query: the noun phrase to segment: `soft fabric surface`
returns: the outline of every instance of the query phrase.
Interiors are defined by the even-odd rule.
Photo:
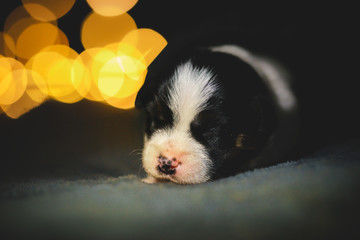
[[[359,224],[360,150],[360,139],[345,143],[329,146],[310,156],[271,167],[243,173],[224,179],[199,185],[181,186],[169,183],[151,185],[143,184],[136,175],[122,176],[117,178],[107,176],[78,179],[68,179],[38,180],[31,182],[2,184],[1,188],[0,217],[1,221],[0,234],[8,239],[18,238],[33,239],[191,239],[202,237],[201,239],[359,239],[360,235],[358,228]]]

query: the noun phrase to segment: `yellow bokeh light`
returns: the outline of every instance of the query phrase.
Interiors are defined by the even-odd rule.
[[[27,82],[26,74],[24,74],[24,69],[22,70],[17,70],[10,72],[3,77],[0,83],[0,104],[11,104],[18,100],[22,95],[25,91]]]
[[[4,25],[4,33],[8,35],[5,40],[7,53],[6,55],[13,58],[17,51],[16,47],[18,39],[23,33],[26,29],[42,22],[38,20],[33,18],[26,10],[23,6],[19,6],[12,11],[7,18]],[[59,37],[63,43],[68,40],[64,34],[59,30]],[[27,59],[23,59],[20,55],[18,60],[19,60],[25,63]],[[56,21],[50,22],[55,26],[57,25]],[[36,36],[31,37],[36,39]],[[20,53],[24,50],[21,50],[20,52]],[[32,50],[27,50],[28,52]],[[47,34],[43,33],[42,35]],[[29,47],[31,49],[33,48]],[[11,52],[11,54],[8,53]]]
[[[5,56],[0,56],[0,79],[2,79],[8,72],[12,70],[13,63],[12,65],[11,61],[13,61],[13,58],[3,57]]]
[[[135,101],[137,94],[137,92],[127,97],[123,98],[118,98],[112,97],[114,98],[108,98],[106,101],[108,104],[114,107],[121,109],[130,109],[135,107]],[[144,75],[144,80],[145,78],[145,73]]]
[[[100,15],[96,13],[91,13],[85,20],[82,27],[81,32],[81,40],[83,45],[85,49],[97,47],[103,47],[111,43],[119,42],[128,32],[133,30],[137,28],[135,22],[129,14],[125,13],[119,16],[111,17],[105,17]]]
[[[53,12],[44,6],[42,5],[31,3],[27,4],[24,4],[25,9],[26,9],[31,16],[35,19],[40,21],[43,22],[51,21],[57,19]]]
[[[42,103],[47,99],[47,95],[42,93],[37,87],[34,82],[33,79],[34,76],[39,77],[41,77],[30,70],[26,70],[27,78],[28,81],[26,90],[25,92],[17,101],[10,105],[1,105],[1,107],[6,114],[8,116],[15,119],[19,117],[34,108],[38,106]]]
[[[12,58],[2,57],[4,58],[0,58],[0,104],[5,105],[9,105],[17,101],[24,93],[26,89],[27,83],[27,78],[26,71],[24,67],[21,63],[16,60]]]
[[[81,30],[81,40],[85,50],[79,54],[69,47],[67,36],[58,28],[56,20],[64,15],[73,7],[75,0],[22,0],[23,6],[18,7],[11,12],[7,18],[3,27],[4,32],[0,32],[0,113],[5,113],[12,118],[17,118],[50,98],[65,103],[74,103],[84,98],[108,104],[116,108],[125,109],[133,108],[137,93],[143,84],[147,73],[147,68],[167,44],[166,40],[158,33],[150,29],[138,29],[134,20],[126,12],[134,6],[138,0],[87,0],[94,11],[84,20]]]
[[[89,71],[88,64],[90,64],[91,60],[91,56],[90,52],[94,49],[90,49],[83,51],[74,61],[72,66],[71,79],[72,83],[77,91],[82,97],[87,98],[90,94],[90,90],[93,84],[92,85],[92,80],[91,75]],[[90,100],[97,100],[90,97],[89,101]]]
[[[92,67],[94,64],[94,59],[97,54],[103,49],[101,48],[90,48],[92,49],[87,49],[80,54],[79,56],[74,62],[72,70],[72,80],[73,84],[77,90],[80,95],[89,100],[96,101],[103,101],[103,97],[98,88],[92,73]]]
[[[4,24],[4,32],[8,34],[16,41],[18,37],[25,29],[34,24],[41,23],[43,22],[33,18],[27,11],[24,7],[25,6],[20,6],[16,8],[8,15]],[[57,25],[56,21],[52,21],[51,24],[56,25]]]
[[[6,33],[0,32],[0,54],[4,56],[11,57],[15,58],[15,43],[13,39]]]
[[[98,85],[100,92],[104,95],[105,99],[108,97],[114,96],[122,87],[124,82],[124,72],[121,68],[121,61],[119,57],[115,57],[106,62],[100,70],[99,75],[98,81]]]
[[[1,107],[7,116],[11,117],[11,118],[15,119],[19,117],[32,109],[40,105],[40,103],[33,101],[26,93],[24,94],[23,94],[21,98],[14,103],[10,105],[1,105]]]
[[[6,45],[11,51],[14,56],[16,55],[16,43],[19,37],[24,31],[26,29],[40,22],[35,20],[31,18],[24,18],[19,20],[9,27],[5,33],[7,34],[12,41],[9,42],[9,40],[5,41]]]
[[[121,69],[130,79],[137,80],[141,74],[147,70],[146,65],[140,60],[131,56],[125,55],[119,55],[119,57],[117,57],[119,65]]]
[[[40,23],[32,25],[25,29],[19,37],[16,42],[16,55],[24,59],[28,59],[40,51],[44,48],[56,44],[68,44],[67,38],[62,31],[55,26],[49,23]]]
[[[22,0],[23,4],[25,8],[32,17],[41,21],[52,21],[65,15],[73,6],[75,2],[75,0],[60,0],[62,1],[56,0]]]
[[[59,44],[61,45],[51,45],[42,49],[41,52],[54,52],[59,54],[67,58],[75,60],[79,55],[78,53],[67,45],[63,45]]]
[[[140,59],[142,58],[140,53],[135,48],[130,45],[121,42],[119,43],[109,44],[95,55],[93,63],[91,67],[93,79],[95,79],[95,83],[99,89],[105,101],[110,97],[124,98],[132,94],[140,88],[142,84],[140,78],[146,70],[146,66]]]
[[[119,99],[127,97],[133,94],[139,90],[141,86],[144,82],[143,80],[144,75],[142,74],[136,79],[129,78],[128,76],[125,76],[123,80],[123,84],[122,84],[121,88],[119,88],[117,92],[110,97],[112,97],[121,98]],[[102,76],[99,78],[102,79]]]
[[[42,76],[36,72],[32,71],[33,70],[26,69],[27,71],[27,79],[28,81],[26,91],[25,93],[34,103],[35,106],[35,103],[41,104],[42,103],[48,98],[48,95],[44,93],[40,90],[36,84],[36,82],[39,82],[44,81]]]
[[[11,58],[0,57],[0,92],[0,96],[4,94],[8,89],[11,83],[9,80],[5,81],[3,80],[7,75],[13,71],[12,67],[10,62]]]
[[[72,65],[75,58],[70,58],[66,57],[62,54],[54,51],[42,51],[37,54],[26,64],[27,68],[31,69],[43,77],[34,79],[37,86],[42,92],[59,101],[67,103],[73,103],[80,100],[82,97],[78,93],[75,88],[72,82]]]
[[[60,57],[54,65],[49,69],[47,76],[47,81],[49,88],[49,95],[55,99],[61,102],[68,103],[73,103],[78,101],[82,99],[82,97],[76,90],[74,86],[71,81],[72,67],[73,60],[68,59],[64,57]]]
[[[128,65],[127,63],[126,74],[127,74],[131,77],[132,74],[137,73],[136,77],[140,74],[145,70],[147,66],[143,55],[134,45],[121,41],[121,42],[110,44],[104,47],[107,49],[113,52],[116,56],[120,56],[124,58],[129,57],[128,61],[124,62],[130,63]],[[131,68],[129,67],[132,66]]]
[[[146,70],[146,66],[142,65],[140,61],[134,58],[127,56],[119,56],[112,59],[105,64],[101,69],[99,75],[99,88],[101,92],[105,95],[105,100],[109,97],[115,97],[122,98],[127,97],[138,91],[142,84],[143,83],[141,78]]]
[[[126,12],[132,8],[138,1],[139,0],[87,0],[88,3],[93,10],[100,15],[109,17],[113,16],[117,16],[122,14]]]
[[[142,54],[138,51],[139,50],[132,45],[131,45],[122,41],[120,43],[110,44],[106,46],[106,49],[108,49],[114,52],[118,57],[120,65],[119,65],[126,76],[135,81],[139,81],[138,80],[143,74],[143,73],[147,71],[147,66],[144,60],[144,58]],[[123,97],[125,96],[120,96]]]
[[[150,29],[143,28],[141,29],[137,29],[130,32],[122,39],[122,43],[126,43],[137,48],[138,50],[142,55],[145,62],[148,67],[151,63],[159,54],[165,47],[167,45],[167,41],[158,33]]]
[[[16,7],[9,15],[8,15],[4,24],[4,32],[8,32],[10,28],[12,28],[18,22],[23,20],[24,19],[30,19],[34,22],[32,23],[39,23],[40,21],[33,18],[32,17],[27,11],[23,5]],[[28,24],[25,28],[29,26]],[[21,32],[23,29],[19,31]]]
[[[94,81],[95,84],[98,85],[99,74],[102,67],[109,61],[118,56],[113,52],[106,48],[102,48],[93,56],[90,68],[91,70],[90,72]]]

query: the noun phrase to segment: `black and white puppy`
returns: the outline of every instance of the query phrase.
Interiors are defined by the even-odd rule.
[[[151,183],[167,180],[181,184],[190,184],[201,183],[227,176],[258,167],[268,166],[280,161],[284,155],[292,146],[296,130],[297,99],[291,88],[287,74],[277,63],[254,54],[240,46],[232,44],[225,44],[209,46],[198,45],[187,46],[185,51],[181,49],[175,61],[160,59],[157,64],[164,67],[154,73],[149,69],[149,74],[144,85],[137,96],[136,106],[145,110],[146,116],[145,137],[142,158],[143,167],[147,174],[144,182]],[[167,55],[166,48],[163,54]]]

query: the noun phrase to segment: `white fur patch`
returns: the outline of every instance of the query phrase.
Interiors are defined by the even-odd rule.
[[[252,66],[265,81],[266,84],[272,89],[275,94],[276,99],[280,107],[285,111],[289,111],[294,109],[296,105],[296,99],[290,88],[287,74],[284,69],[277,65],[274,61],[257,56],[238,46],[234,45],[223,45],[219,46],[210,48],[213,52],[221,52],[229,54],[239,58],[247,63]]]
[[[174,117],[174,127],[156,130],[148,140],[146,137],[143,153],[143,164],[144,168],[149,175],[155,178],[162,179],[167,179],[177,183],[189,184],[190,183],[200,183],[209,180],[209,172],[212,166],[212,161],[210,160],[206,150],[203,145],[199,143],[191,136],[190,129],[190,125],[195,117],[206,105],[208,100],[217,89],[217,85],[213,82],[213,75],[207,68],[199,69],[194,67],[190,61],[179,66],[170,80],[171,82],[169,90],[169,105]],[[174,157],[180,162],[174,175],[168,175],[162,174],[157,170],[158,162],[158,157],[161,155],[170,159]]]
[[[194,68],[191,62],[187,62],[178,68],[171,80],[173,88],[170,91],[170,108],[174,115],[176,128],[180,128],[185,130],[189,130],[190,123],[194,118],[206,105],[209,98],[217,91],[217,87],[213,80],[213,75],[208,69],[198,69]]]

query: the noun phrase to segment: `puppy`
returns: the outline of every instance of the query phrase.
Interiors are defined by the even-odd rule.
[[[156,66],[163,66],[153,71],[150,67],[145,84],[139,92],[135,103],[136,107],[143,109],[146,117],[145,126],[144,146],[142,154],[142,163],[147,176],[144,181],[148,183],[154,183],[162,181],[170,181],[180,184],[192,184],[201,183],[236,174],[247,170],[271,165],[280,161],[293,145],[296,133],[297,107],[297,99],[290,85],[289,79],[285,71],[275,62],[258,56],[238,45],[224,43],[219,45],[189,45],[173,54],[175,61],[160,57]],[[165,51],[164,55],[171,55]]]

